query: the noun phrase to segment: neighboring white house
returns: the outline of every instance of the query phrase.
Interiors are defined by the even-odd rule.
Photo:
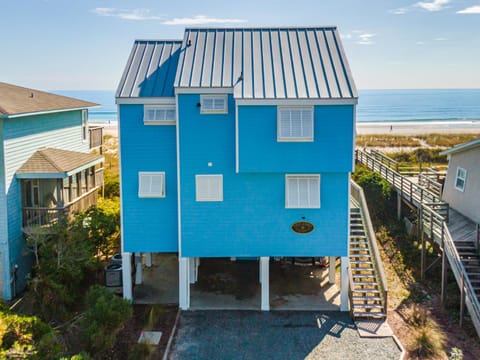
[[[450,207],[477,223],[480,223],[480,138],[467,143],[461,144],[440,153],[442,155],[447,155],[449,162],[442,198],[449,203]]]

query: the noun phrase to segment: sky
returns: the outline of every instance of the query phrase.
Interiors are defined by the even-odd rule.
[[[0,0],[0,81],[43,90],[114,90],[117,86],[135,39],[182,39],[185,27],[204,26],[230,27],[263,27],[336,25],[339,29],[354,78],[358,89],[393,89],[480,88],[480,0],[296,0],[292,1],[252,0],[195,1],[137,0]]]

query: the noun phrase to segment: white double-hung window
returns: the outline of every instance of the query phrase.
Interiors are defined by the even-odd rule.
[[[200,95],[200,105],[201,113],[209,113],[224,114],[228,112],[228,106],[227,95]]]
[[[278,107],[277,122],[277,141],[299,141],[310,142],[314,140],[314,109],[310,106],[305,107]]]
[[[465,184],[466,180],[467,172],[466,170],[460,167],[457,167],[457,170],[455,182],[455,188],[458,190],[463,192],[465,189]]]
[[[176,109],[175,105],[144,105],[144,125],[174,125],[176,121]]]
[[[139,172],[139,181],[138,196],[141,198],[163,198],[166,196],[165,185],[165,172]]]
[[[216,202],[223,201],[223,175],[196,175],[196,201],[201,202]]]
[[[285,208],[320,208],[320,174],[304,175],[298,175],[286,175],[286,190]]]

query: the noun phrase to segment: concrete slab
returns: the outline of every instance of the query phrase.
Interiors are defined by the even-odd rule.
[[[162,331],[142,331],[138,340],[138,343],[143,343],[157,346],[159,343],[162,335]]]
[[[175,254],[170,254],[152,253],[152,267],[143,266],[143,283],[134,287],[134,302],[138,304],[178,304],[178,256]]]
[[[355,320],[355,324],[360,337],[391,337],[394,335],[392,330],[386,320],[377,320],[373,319],[371,320]]]

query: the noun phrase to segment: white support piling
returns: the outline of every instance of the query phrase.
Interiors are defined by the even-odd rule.
[[[135,256],[135,284],[138,285],[142,284],[142,279],[143,275],[142,270],[143,270],[142,263],[142,255],[141,253],[137,253]]]
[[[341,287],[340,291],[341,291],[340,295],[341,301],[340,307],[340,311],[349,311],[348,297],[349,283],[348,274],[349,258],[347,257],[341,257]]]
[[[331,284],[335,284],[336,278],[336,257],[332,256],[330,257],[329,258],[329,283]]]
[[[123,298],[129,300],[133,300],[132,288],[131,263],[131,253],[127,252],[123,252],[122,255],[122,271],[123,293]]]
[[[145,266],[149,268],[152,266],[152,253],[146,253],[144,254]]]
[[[260,257],[259,266],[261,267],[259,268],[261,276],[260,283],[261,281],[261,311],[270,311],[269,294],[269,257]]]
[[[179,307],[183,310],[188,310],[190,307],[190,290],[189,271],[190,263],[189,258],[183,257],[179,257]]]
[[[401,215],[402,203],[402,199],[400,191],[397,191],[397,220],[401,220]]]

